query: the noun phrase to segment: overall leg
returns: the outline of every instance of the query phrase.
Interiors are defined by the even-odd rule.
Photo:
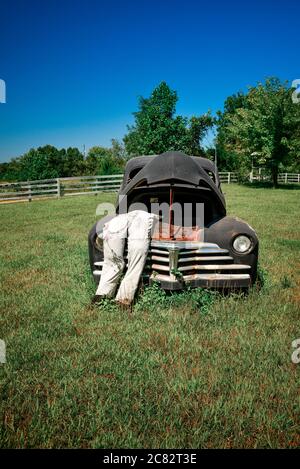
[[[149,248],[150,240],[150,233],[152,224],[152,220],[150,216],[144,212],[140,215],[135,215],[129,226],[128,235],[128,267],[125,275],[120,285],[116,298],[120,303],[130,304],[133,300],[144,268]]]
[[[104,253],[104,261],[101,275],[99,284],[96,293],[97,296],[106,296],[110,297],[114,296],[114,294],[123,271],[125,265],[123,255],[124,257],[125,237],[120,237],[119,233],[110,233],[108,229],[105,237],[103,241]]]

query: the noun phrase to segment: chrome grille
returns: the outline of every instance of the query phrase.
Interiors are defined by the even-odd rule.
[[[221,248],[216,244],[212,243],[208,243],[177,241],[162,241],[152,240],[143,275],[143,277],[152,281],[159,281],[164,282],[164,288],[168,288],[168,283],[172,284],[176,282],[183,285],[193,281],[200,286],[216,286],[221,285],[230,287],[235,284],[238,285],[241,281],[244,286],[250,284],[250,266],[248,265],[234,263],[234,259],[230,256],[227,250]],[[95,267],[93,274],[100,277],[103,265],[103,261],[93,263]]]
[[[227,250],[220,248],[217,244],[211,243],[189,242],[174,242],[152,241],[151,246],[149,260],[147,261],[150,272],[150,279],[165,282],[175,282],[186,283],[199,281],[203,285],[217,284],[221,282],[223,287],[228,281],[228,287],[231,283],[242,281],[245,283],[250,283],[250,266],[248,265],[234,263],[234,259],[230,256]]]

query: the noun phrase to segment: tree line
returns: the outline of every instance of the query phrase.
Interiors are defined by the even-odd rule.
[[[0,164],[0,179],[4,181],[21,181],[47,179],[62,177],[92,175],[106,175],[120,173],[123,171],[126,159],[123,145],[113,138],[110,148],[99,146],[95,146],[89,149],[87,156],[77,148],[58,149],[51,145],[46,145],[35,149],[31,149],[22,156],[13,159],[9,162]]]
[[[274,77],[248,88],[247,92],[239,92],[227,98],[222,109],[214,117],[209,111],[205,114],[188,118],[176,114],[177,93],[164,82],[160,83],[152,92],[148,98],[140,97],[138,103],[138,109],[134,114],[134,125],[128,127],[122,142],[113,139],[110,147],[93,146],[86,156],[77,148],[58,149],[51,145],[31,149],[23,155],[13,159],[9,162],[0,164],[0,180],[17,181],[88,175],[101,175],[121,173],[128,159],[134,156],[157,154],[170,150],[179,150],[189,155],[201,156],[214,159],[216,152],[219,170],[236,171],[241,174],[248,174],[252,166],[264,166],[272,175],[273,182],[276,187],[278,173],[283,170],[300,171],[300,104],[295,104],[292,99],[293,90],[285,83]],[[202,144],[209,131],[214,135],[214,139],[209,146]]]

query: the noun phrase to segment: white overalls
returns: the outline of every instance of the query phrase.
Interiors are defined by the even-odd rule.
[[[95,295],[113,297],[125,266],[124,255],[125,241],[128,236],[128,264],[126,273],[121,282],[115,299],[120,303],[129,304],[133,301],[146,260],[150,242],[152,229],[159,216],[139,210],[137,210],[117,216],[104,225],[103,232],[104,261],[99,284]]]

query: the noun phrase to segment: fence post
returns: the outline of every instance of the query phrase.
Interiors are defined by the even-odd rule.
[[[61,197],[61,193],[60,180],[61,179],[57,178],[57,197],[59,198]]]
[[[300,174],[298,174],[298,183],[300,183]]]
[[[231,174],[232,173],[228,172],[228,182],[227,180],[228,184],[230,184]]]
[[[261,181],[261,166],[259,169],[259,181]]]
[[[32,188],[30,183],[28,187],[29,192],[28,197],[28,201],[31,202],[32,200]]]
[[[250,181],[252,184],[253,180],[253,168],[250,173]]]
[[[288,181],[287,180],[287,173],[285,173],[285,183],[286,185]]]

